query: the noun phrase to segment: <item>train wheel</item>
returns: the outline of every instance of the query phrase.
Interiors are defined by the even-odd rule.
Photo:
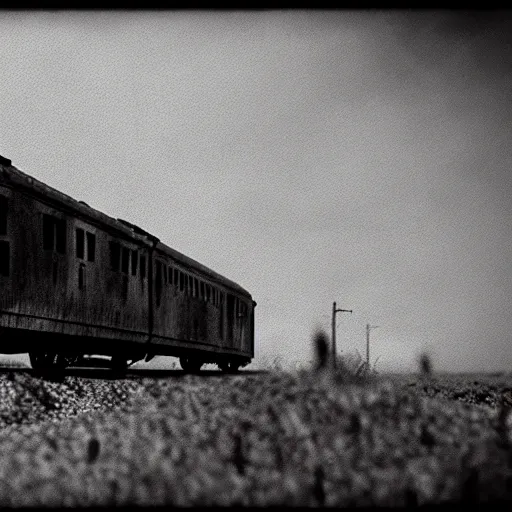
[[[121,356],[112,356],[111,361],[111,368],[116,371],[125,371],[128,367],[128,363],[127,359]]]
[[[33,369],[38,370],[44,368],[45,356],[45,354],[34,352],[29,352],[29,355],[30,363]]]
[[[229,363],[230,362],[224,361],[216,363],[218,367],[222,372],[227,373],[229,370]]]
[[[63,361],[62,357],[55,353],[33,353],[29,353],[29,357],[31,364],[32,368],[40,370],[49,370],[55,368],[61,367]]]
[[[183,370],[188,373],[198,373],[200,370],[203,364],[201,361],[193,358],[188,357],[180,357],[180,364]]]
[[[240,363],[239,362],[231,361],[229,367],[229,372],[232,373],[236,373],[238,372],[240,367]]]
[[[240,365],[238,362],[230,361],[224,361],[216,364],[218,365],[218,366],[221,371],[225,373],[237,373],[239,369]]]
[[[73,358],[62,354],[55,354],[50,357],[52,357],[51,361],[52,367],[58,370],[63,370],[72,365],[73,363]]]

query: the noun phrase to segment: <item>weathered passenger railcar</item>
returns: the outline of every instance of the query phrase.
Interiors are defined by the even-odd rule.
[[[149,360],[156,355],[178,356],[184,370],[197,372],[204,363],[215,363],[223,370],[234,370],[249,363],[254,354],[254,301],[247,291],[235,283],[162,243],[153,235],[126,221],[112,218],[38,181],[15,168],[7,158],[0,157],[0,353],[29,353],[33,367],[63,367],[80,363],[86,355],[110,355],[112,367],[121,368],[141,359]]]

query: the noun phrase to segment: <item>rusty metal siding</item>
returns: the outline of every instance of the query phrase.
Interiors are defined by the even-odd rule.
[[[217,283],[231,292],[251,299],[250,293],[238,284],[217,273],[204,265],[170,247],[159,241],[157,245],[158,253],[165,255],[169,259],[176,262],[181,267],[185,269],[189,269],[199,275],[208,282]]]
[[[7,234],[0,233],[0,242],[9,243],[10,276],[0,276],[0,327],[6,327],[132,341],[147,343],[152,333],[157,344],[178,344],[182,347],[253,356],[253,340],[249,319],[238,319],[233,308],[228,309],[228,295],[247,302],[252,298],[243,288],[188,257],[162,244],[150,234],[127,222],[113,219],[28,176],[3,162],[0,166],[0,195],[8,198]],[[168,275],[161,288],[161,304],[156,308],[154,255],[164,264],[179,270],[194,278],[194,290],[199,280],[213,286],[223,294],[224,299],[222,307],[216,297],[209,302],[202,298],[181,292],[175,284],[170,284]],[[43,248],[43,214],[65,222],[66,253]],[[132,273],[133,260],[130,256],[126,269],[111,270],[109,244],[112,240],[118,242],[123,248],[146,258],[146,277],[140,277],[140,258],[137,272]],[[76,257],[76,228],[83,230],[85,239],[84,258]],[[87,261],[87,233],[95,235],[95,261]]]
[[[0,326],[34,330],[41,330],[69,334],[98,336],[110,338],[121,338],[144,342],[147,338],[147,287],[138,279],[128,279],[128,294],[124,301],[121,297],[121,280],[119,276],[112,275],[108,266],[108,252],[107,242],[109,235],[99,228],[65,214],[16,190],[11,190],[9,201],[9,237],[11,241],[11,276],[2,279]],[[43,214],[66,221],[66,254],[43,248]],[[95,262],[83,261],[76,257],[75,246],[76,226],[96,235]],[[79,271],[81,264],[84,268],[85,288],[79,289]],[[133,243],[122,242],[134,249],[148,252]]]
[[[234,304],[235,297],[224,284],[212,280],[210,276],[203,274],[197,269],[182,265],[182,262],[171,258],[159,250],[154,257],[154,266],[155,270],[153,280],[154,327],[152,337],[155,344],[177,347],[193,347],[221,352],[225,349],[229,353],[238,353],[250,357],[252,344],[250,326],[247,320],[237,319],[235,308],[231,309],[231,329],[228,324],[228,316],[230,309],[227,305],[228,300]],[[199,292],[195,286],[201,282],[211,286],[210,301],[198,296]],[[184,291],[180,290],[179,275],[177,282],[174,275],[174,269],[185,275],[187,285]],[[169,266],[173,271],[172,279],[169,278]],[[224,295],[222,306],[219,298],[220,294]],[[167,268],[167,279],[164,274],[163,268]],[[188,286],[192,282],[192,291]],[[218,291],[214,295],[213,288]],[[244,301],[248,302],[244,296]]]
[[[219,340],[216,334],[219,320],[219,313],[216,307],[194,295],[190,292],[180,291],[178,283],[174,283],[174,276],[171,285],[169,277],[169,273],[167,269],[167,279],[163,282],[163,274],[155,272],[154,281],[154,326],[153,335],[164,338],[168,338],[177,341],[181,340],[185,341],[198,342],[202,344],[219,345]],[[201,275],[191,272],[191,269],[178,265],[176,261],[166,258],[160,254],[155,259],[155,269],[159,263],[162,267],[176,269],[187,276],[187,289],[190,275],[191,277],[204,280]],[[159,278],[161,282],[161,296],[159,302],[157,299]]]

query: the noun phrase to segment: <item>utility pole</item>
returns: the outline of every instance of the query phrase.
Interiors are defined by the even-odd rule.
[[[333,302],[332,317],[332,360],[333,368],[336,368],[336,313],[339,312],[348,312],[352,313],[352,310],[340,309],[336,309],[336,302]]]
[[[372,326],[368,323],[366,326],[366,349],[367,363],[368,369],[370,366],[370,354],[369,356],[370,350],[370,330],[374,328],[378,328],[380,326]]]

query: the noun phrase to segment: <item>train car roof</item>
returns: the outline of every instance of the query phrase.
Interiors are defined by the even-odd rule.
[[[217,281],[226,286],[231,288],[236,291],[249,297],[251,297],[250,293],[245,289],[236,283],[219,274],[191,258],[168,246],[159,241],[156,248],[167,255],[185,265],[198,270],[212,279]]]
[[[47,199],[65,209],[71,210],[80,216],[88,218],[95,223],[104,224],[120,233],[124,237],[131,238],[150,246],[155,243],[156,250],[168,255],[177,261],[204,274],[237,292],[251,297],[250,293],[238,284],[217,273],[193,259],[166,245],[153,235],[133,224],[122,219],[115,219],[91,207],[82,201],[78,201],[32,177],[13,166],[10,160],[0,155],[1,180],[7,185],[11,184],[26,190],[33,195],[42,199]]]
[[[145,238],[138,233],[135,237],[133,230],[124,224],[93,208],[82,201],[78,201],[67,195],[53,188],[21,171],[14,166],[4,157],[0,157],[0,165],[2,169],[1,181],[7,186],[13,186],[24,190],[37,198],[55,205],[65,210],[71,210],[80,217],[84,217],[92,221],[93,224],[103,224],[115,230],[124,237],[135,239],[144,243],[148,244]]]

